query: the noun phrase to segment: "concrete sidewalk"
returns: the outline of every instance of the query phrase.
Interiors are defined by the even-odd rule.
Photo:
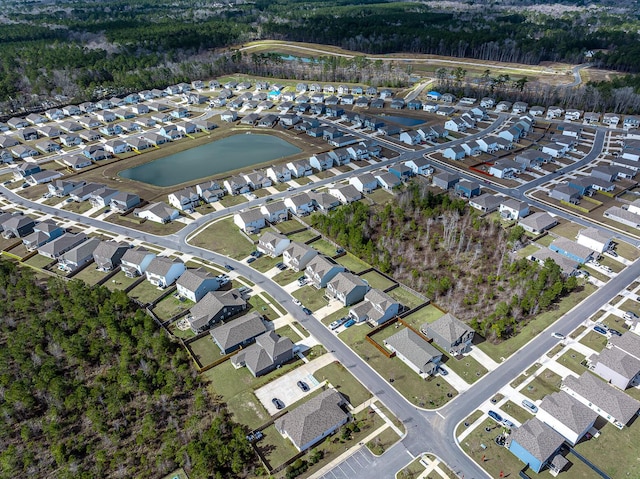
[[[473,346],[470,351],[469,356],[470,356],[484,366],[489,371],[495,370],[499,364],[490,357],[476,346]]]

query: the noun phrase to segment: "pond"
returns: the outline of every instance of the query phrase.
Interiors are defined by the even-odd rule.
[[[305,57],[300,57],[289,54],[290,55],[281,55],[280,58],[285,61],[301,61],[304,63],[311,63],[312,59]]]
[[[246,133],[235,135],[155,160],[145,164],[124,170],[117,174],[121,177],[138,181],[161,187],[173,186],[180,183],[187,182],[241,168],[247,167],[299,153],[301,150],[286,141],[271,135]]]
[[[415,126],[422,124],[426,122],[426,120],[418,119],[409,117],[389,115],[385,114],[381,114],[380,116],[387,120],[388,120],[401,125],[410,127]]]

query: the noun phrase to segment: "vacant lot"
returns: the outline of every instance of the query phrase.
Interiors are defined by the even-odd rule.
[[[193,245],[215,251],[238,260],[248,257],[251,252],[255,250],[255,246],[240,233],[238,228],[233,222],[233,218],[227,218],[211,224],[194,236],[190,238],[189,242]]]
[[[355,407],[372,397],[371,393],[340,363],[336,361],[318,370],[313,374],[316,379],[321,382],[327,380],[348,400],[351,405]]]
[[[324,297],[325,289],[317,289],[313,286],[307,285],[293,292],[292,296],[300,301],[304,307],[305,306],[313,311],[315,311],[327,305],[328,303]]]
[[[384,291],[397,283],[388,279],[382,275],[375,271],[371,271],[361,276],[361,278],[368,282],[371,287]]]
[[[589,331],[579,342],[599,353],[603,350],[607,343],[607,339],[605,336],[598,333],[594,331]]]
[[[533,400],[538,400],[554,392],[560,391],[560,386],[562,378],[557,374],[552,371],[545,369],[534,378],[531,382],[521,389],[521,393]]]

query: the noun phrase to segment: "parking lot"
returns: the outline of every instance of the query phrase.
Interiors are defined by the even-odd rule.
[[[271,416],[279,412],[271,400],[277,398],[283,402],[285,407],[287,407],[303,398],[318,388],[321,383],[313,376],[313,372],[321,368],[335,360],[331,354],[325,354],[319,358],[303,365],[283,376],[278,378],[255,391],[255,395]],[[304,381],[309,387],[309,391],[303,392],[301,388],[297,386],[297,381]]]
[[[320,477],[319,479],[349,479],[357,475],[359,471],[363,470],[363,467],[370,463],[375,459],[367,447],[360,447],[356,452],[347,459],[341,462],[333,468]]]

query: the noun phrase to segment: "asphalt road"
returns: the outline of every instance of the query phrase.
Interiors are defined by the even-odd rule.
[[[204,216],[174,235],[158,236],[29,201],[0,186],[6,198],[18,204],[73,221],[197,256],[221,264],[232,264],[238,273],[259,285],[281,305],[328,349],[333,351],[337,358],[404,423],[407,433],[401,441],[378,458],[362,450],[324,477],[369,478],[373,475],[384,478],[391,477],[415,456],[423,452],[433,452],[455,471],[463,474],[466,479],[488,477],[484,470],[461,451],[454,438],[455,426],[503,386],[511,381],[557,342],[549,333],[541,334],[476,383],[471,389],[459,395],[438,411],[426,411],[413,406],[390,385],[387,379],[382,377],[340,340],[315,317],[305,315],[300,308],[291,302],[291,297],[277,284],[246,264],[186,243],[186,238],[203,224],[220,217],[263,202],[264,198]],[[553,330],[566,335],[593,312],[606,303],[640,274],[640,262],[635,262],[554,324]],[[361,168],[358,172],[370,171],[392,163],[417,157],[442,148],[439,146],[415,151],[403,151],[399,157]],[[565,169],[572,169],[593,159],[601,152],[605,134],[598,130],[592,151],[582,160]],[[523,199],[526,190],[538,182],[549,181],[544,178],[515,189],[495,188],[508,195]],[[454,144],[471,140],[498,128],[506,120],[506,116],[500,116],[486,131],[449,143]],[[353,173],[348,173],[298,188],[301,191],[346,178]],[[272,197],[279,198],[292,194],[284,191]]]

